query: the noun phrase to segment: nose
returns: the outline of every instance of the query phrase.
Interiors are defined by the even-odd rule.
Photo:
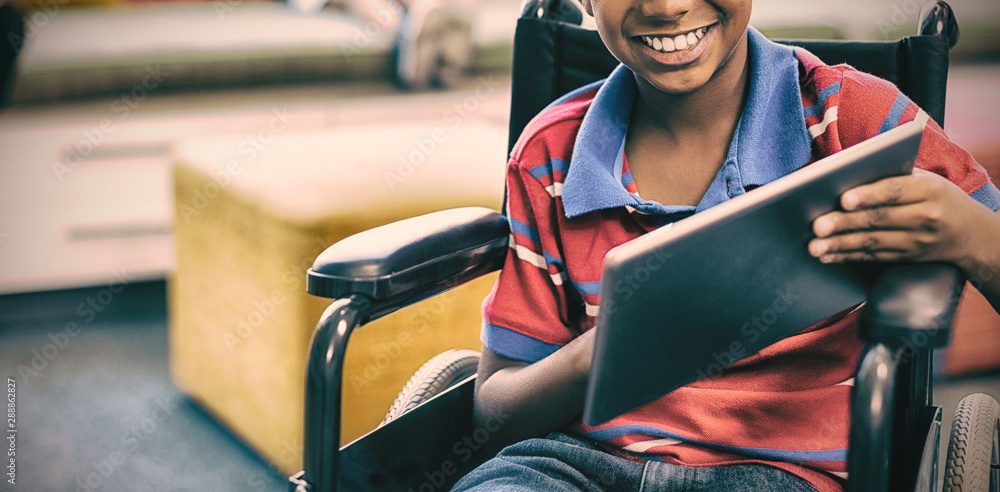
[[[692,9],[694,0],[643,0],[640,5],[639,10],[642,15],[647,17],[665,21],[675,21]]]

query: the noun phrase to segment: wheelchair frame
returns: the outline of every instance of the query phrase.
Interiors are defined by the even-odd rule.
[[[443,490],[496,451],[472,427],[473,376],[395,420],[340,449],[340,409],[344,350],[354,328],[500,268],[507,252],[509,228],[505,217],[489,209],[467,208],[439,212],[398,222],[347,238],[322,252],[308,272],[308,292],[335,299],[319,320],[308,358],[305,409],[304,470],[289,479],[289,491],[304,492],[342,490]],[[933,349],[948,344],[951,322],[965,281],[955,267],[943,263],[889,266],[872,287],[858,333],[866,345],[859,363],[853,393],[849,457],[849,490],[932,490],[936,487],[942,408],[932,405],[931,358]],[[843,52],[855,52],[854,67],[879,74],[896,84],[939,123],[943,124],[948,51],[957,42],[958,28],[949,6],[939,1],[923,11],[918,35],[887,42],[828,41],[782,41],[807,48],[829,64],[844,61]],[[516,34],[529,46],[563,43],[590,54],[592,66],[606,74],[617,64],[594,33],[576,27],[582,18],[579,9],[565,0],[526,0]],[[510,137],[511,146],[531,117],[558,96],[598,78],[592,73],[578,73],[553,64],[545,74],[523,64],[515,43],[514,84]],[[409,450],[403,445],[420,445],[422,452]]]

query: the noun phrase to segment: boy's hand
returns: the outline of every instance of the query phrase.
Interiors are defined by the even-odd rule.
[[[861,261],[945,261],[953,263],[967,272],[976,270],[975,247],[996,244],[995,231],[986,225],[996,221],[992,213],[947,179],[925,170],[915,169],[913,175],[890,178],[849,190],[841,196],[842,211],[835,211],[819,217],[813,222],[813,231],[817,237],[808,244],[810,253],[824,262]]]

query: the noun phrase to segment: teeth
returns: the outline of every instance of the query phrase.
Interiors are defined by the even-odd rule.
[[[673,39],[675,46],[677,50],[683,50],[688,47],[687,37],[684,35],[679,35]]]
[[[665,52],[671,52],[690,48],[697,44],[699,40],[703,38],[708,29],[700,28],[694,31],[673,37],[663,37],[643,36],[642,38],[645,43],[656,51]]]

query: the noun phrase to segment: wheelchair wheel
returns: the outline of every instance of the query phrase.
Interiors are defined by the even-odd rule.
[[[445,351],[431,359],[426,363],[411,377],[393,403],[385,418],[379,426],[384,425],[470,376],[476,374],[480,353],[474,350],[462,349]]]
[[[945,492],[989,491],[994,492],[1000,491],[1000,413],[1000,405],[990,396],[983,394],[972,394],[963,399],[956,410],[948,448],[944,485]]]

